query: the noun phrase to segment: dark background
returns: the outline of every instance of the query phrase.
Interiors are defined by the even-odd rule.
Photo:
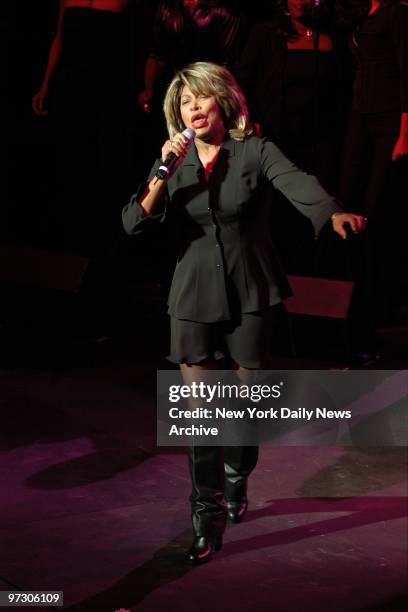
[[[58,4],[57,0],[44,0],[37,2],[27,1],[2,3],[2,56],[5,61],[2,83],[4,92],[2,117],[3,121],[2,155],[4,174],[0,239],[38,246],[47,246],[47,237],[43,232],[44,218],[50,206],[59,206],[53,199],[48,179],[54,163],[52,145],[53,135],[50,131],[49,120],[35,116],[31,107],[32,98],[38,89],[43,76],[51,43],[54,35]],[[130,60],[127,68],[130,94],[134,97],[127,112],[128,138],[130,143],[128,160],[129,168],[127,191],[131,194],[153,160],[146,159],[145,150],[138,150],[135,141],[142,142],[149,122],[137,107],[137,95],[143,87],[143,68],[150,44],[152,23],[158,0],[139,0],[133,2],[127,11],[128,25],[128,37],[126,41]],[[240,2],[250,25],[255,21],[266,19],[273,10],[273,2],[258,0],[250,3]]]
[[[112,198],[112,221],[103,240],[94,245],[95,231],[85,233],[85,244],[64,244],[53,224],[64,212],[55,190],[54,177],[59,160],[56,154],[56,137],[50,117],[37,117],[32,110],[32,97],[37,92],[43,77],[50,45],[54,35],[58,8],[58,0],[43,0],[36,2],[26,0],[22,2],[3,2],[1,8],[1,56],[4,61],[2,84],[1,139],[3,175],[1,190],[0,242],[3,246],[0,261],[0,285],[3,296],[0,312],[0,330],[23,329],[26,335],[27,326],[37,332],[80,333],[93,336],[151,329],[150,323],[154,321],[167,330],[165,303],[174,262],[173,238],[158,231],[151,235],[128,238],[122,230],[120,211],[145,177],[160,149],[159,143],[153,136],[157,127],[157,116],[144,114],[138,107],[137,97],[143,86],[143,70],[151,42],[153,19],[159,0],[132,0],[126,14],[125,58],[127,63],[123,68],[129,98],[120,115],[125,128],[121,151],[124,161],[117,197]],[[74,269],[80,267],[77,256],[85,256],[88,262],[79,287],[67,287],[63,292],[53,285],[53,277],[66,274],[52,255],[56,252],[63,252],[74,257],[66,265]],[[24,279],[24,261],[26,254],[7,254],[8,245],[45,250],[50,255],[37,264],[45,270],[46,282],[38,282],[38,275],[27,272]],[[248,31],[255,22],[264,20],[272,15],[275,3],[270,0],[242,1],[238,3],[247,20]],[[406,273],[401,262],[396,262],[401,281],[398,298],[402,305],[406,303]],[[130,327],[124,312],[134,313]],[[13,273],[16,267],[23,269],[18,275]],[[84,144],[78,141],[78,151]]]
[[[6,362],[10,357],[9,351],[21,355],[21,344],[15,341],[17,334],[22,337],[25,347],[27,338],[33,335],[36,346],[39,337],[54,341],[55,337],[73,335],[97,336],[143,330],[152,320],[166,331],[165,302],[174,262],[171,238],[160,233],[131,239],[123,233],[120,211],[145,177],[160,149],[153,135],[156,131],[157,116],[146,115],[138,108],[137,95],[143,88],[144,67],[151,43],[153,20],[159,0],[133,0],[126,11],[125,56],[127,63],[123,68],[129,98],[120,116],[125,127],[122,155],[124,166],[117,197],[112,203],[112,222],[106,235],[95,245],[96,232],[88,231],[85,244],[64,243],[54,222],[64,218],[64,209],[55,188],[55,177],[58,167],[57,141],[51,99],[48,117],[37,117],[32,110],[32,99],[42,81],[58,15],[58,0],[4,2],[1,6],[1,55],[3,62],[0,142],[2,163],[0,230],[0,287],[3,297],[0,309],[0,334],[5,342]],[[267,19],[273,12],[273,1],[254,0],[250,3],[237,1],[246,18],[248,31],[253,23]],[[80,286],[67,282],[63,291],[54,280],[60,275],[81,277]],[[54,253],[67,253],[68,258],[63,266]],[[78,256],[86,258],[86,272],[81,276],[83,261],[77,260]],[[128,310],[133,313],[132,326],[124,315]],[[78,152],[85,143],[78,141]],[[36,258],[37,251],[46,255]]]

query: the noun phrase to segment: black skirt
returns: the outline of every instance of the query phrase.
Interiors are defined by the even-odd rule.
[[[267,367],[268,360],[272,346],[274,332],[278,323],[282,318],[283,305],[281,303],[257,312],[249,313],[241,313],[231,320],[207,323],[177,319],[171,316],[171,351],[167,358],[171,362],[181,364],[197,364],[215,361],[228,358],[240,366],[250,369]]]

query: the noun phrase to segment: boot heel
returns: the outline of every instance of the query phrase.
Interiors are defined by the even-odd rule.
[[[203,536],[196,536],[187,554],[187,561],[194,564],[201,564],[210,561],[213,557],[213,553],[220,550],[222,547],[222,536],[216,536],[212,538],[208,538]]]
[[[242,501],[236,502],[227,502],[227,512],[228,520],[233,523],[241,523],[244,518],[248,508],[248,502],[245,497]]]

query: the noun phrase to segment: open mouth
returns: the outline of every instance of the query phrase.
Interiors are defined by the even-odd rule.
[[[196,129],[200,127],[202,127],[207,124],[207,118],[204,114],[198,113],[194,115],[193,115],[191,119],[192,127]]]

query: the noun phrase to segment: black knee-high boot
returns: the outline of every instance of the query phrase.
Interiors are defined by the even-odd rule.
[[[223,448],[211,446],[190,446],[189,451],[189,466],[192,483],[192,492],[190,497],[192,512],[192,523],[195,536],[213,537],[222,535],[225,529],[227,516],[224,495],[224,477]]]
[[[192,511],[192,521],[195,538],[187,554],[187,560],[193,564],[208,562],[212,557],[214,552],[220,549],[222,545],[222,535],[225,529],[227,517],[227,510],[224,495],[224,476],[223,453],[223,447],[192,446],[189,449],[189,465],[192,483],[192,493],[190,498]]]
[[[238,523],[242,521],[247,510],[248,505],[247,490],[247,480],[249,475],[255,467],[258,459],[259,446],[230,446],[224,448],[225,491],[225,495],[228,509],[228,517],[231,522]]]

